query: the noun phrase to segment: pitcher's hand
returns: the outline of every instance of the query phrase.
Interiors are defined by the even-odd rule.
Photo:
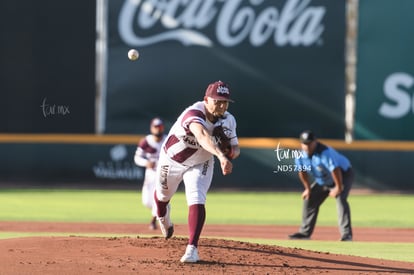
[[[232,171],[233,166],[231,162],[232,161],[229,161],[227,157],[223,156],[221,157],[220,158],[220,162],[222,173],[223,175],[227,175],[233,172]]]

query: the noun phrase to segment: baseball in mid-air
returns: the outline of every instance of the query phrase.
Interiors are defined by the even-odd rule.
[[[130,49],[128,52],[128,58],[132,61],[134,61],[138,59],[139,57],[139,52],[135,49]]]

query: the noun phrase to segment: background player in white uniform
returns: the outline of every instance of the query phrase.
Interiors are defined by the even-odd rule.
[[[182,180],[185,185],[185,191],[187,203],[189,208],[188,217],[189,239],[185,254],[181,257],[181,262],[197,262],[199,259],[197,246],[206,217],[205,205],[207,192],[210,186],[213,177],[214,155],[218,158],[223,175],[231,174],[233,166],[230,160],[239,156],[240,152],[236,131],[236,119],[227,111],[230,100],[230,91],[227,85],[221,81],[217,81],[208,86],[203,100],[195,103],[183,111],[171,129],[161,151],[157,172],[155,199],[157,207],[157,214],[161,230],[166,240],[172,236],[174,229],[173,224],[170,219],[170,201]],[[213,129],[219,125],[223,127],[227,136],[231,138],[231,151],[226,155],[220,149],[212,136]]]
[[[161,146],[164,141],[166,137],[164,134],[164,125],[163,121],[159,118],[153,118],[150,124],[150,133],[141,140],[138,145],[136,151],[134,158],[135,164],[142,167],[145,167],[145,176],[142,188],[142,201],[143,205],[150,209],[151,209],[152,217],[150,224],[150,229],[156,229],[156,210],[154,202],[154,195],[156,176],[156,169],[160,152]]]

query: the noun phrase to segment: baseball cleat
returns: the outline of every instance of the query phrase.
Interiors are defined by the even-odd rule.
[[[165,239],[168,239],[172,237],[174,230],[173,224],[170,219],[170,204],[168,204],[166,208],[166,213],[164,217],[159,217],[157,218],[159,223],[160,228]]]
[[[311,238],[307,235],[299,232],[297,233],[295,233],[288,236],[290,238],[288,239],[297,240],[308,240]]]
[[[187,245],[185,253],[180,260],[183,263],[195,263],[199,261],[198,250],[194,245]]]
[[[341,237],[340,241],[352,241],[352,235],[343,235],[345,236]]]

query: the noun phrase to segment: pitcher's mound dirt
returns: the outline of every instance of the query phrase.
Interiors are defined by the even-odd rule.
[[[29,274],[37,275],[52,274],[68,274],[72,275],[97,274],[264,274],[414,274],[414,263],[383,260],[360,257],[339,255],[309,251],[295,248],[286,248],[270,245],[262,245],[244,242],[225,240],[218,236],[225,236],[232,232],[244,232],[251,237],[262,237],[256,233],[276,232],[267,227],[263,231],[260,226],[250,227],[237,226],[229,229],[230,226],[220,227],[207,226],[199,244],[199,253],[201,261],[195,264],[183,264],[178,261],[183,254],[187,243],[187,238],[176,237],[166,240],[160,237],[141,238],[137,237],[84,237],[77,235],[62,237],[29,237],[0,240],[0,275]],[[58,232],[64,228],[66,232],[119,232],[137,231],[137,225],[131,225],[129,231],[126,225],[117,225],[99,224],[78,224],[69,231],[70,227],[77,224],[52,224],[48,226],[44,223],[34,223],[19,231],[34,231],[35,227],[40,231]],[[0,226],[0,231],[7,231],[6,228],[16,230],[25,223],[14,224],[2,222]],[[147,225],[139,225],[140,230],[149,232]],[[184,226],[178,226],[177,233],[185,232]],[[320,230],[315,236],[315,240],[323,235]],[[285,237],[285,230],[278,227],[278,231],[282,230]],[[408,232],[411,237],[412,230],[402,230]],[[334,228],[328,230],[336,233]],[[211,238],[204,236],[217,236]]]

